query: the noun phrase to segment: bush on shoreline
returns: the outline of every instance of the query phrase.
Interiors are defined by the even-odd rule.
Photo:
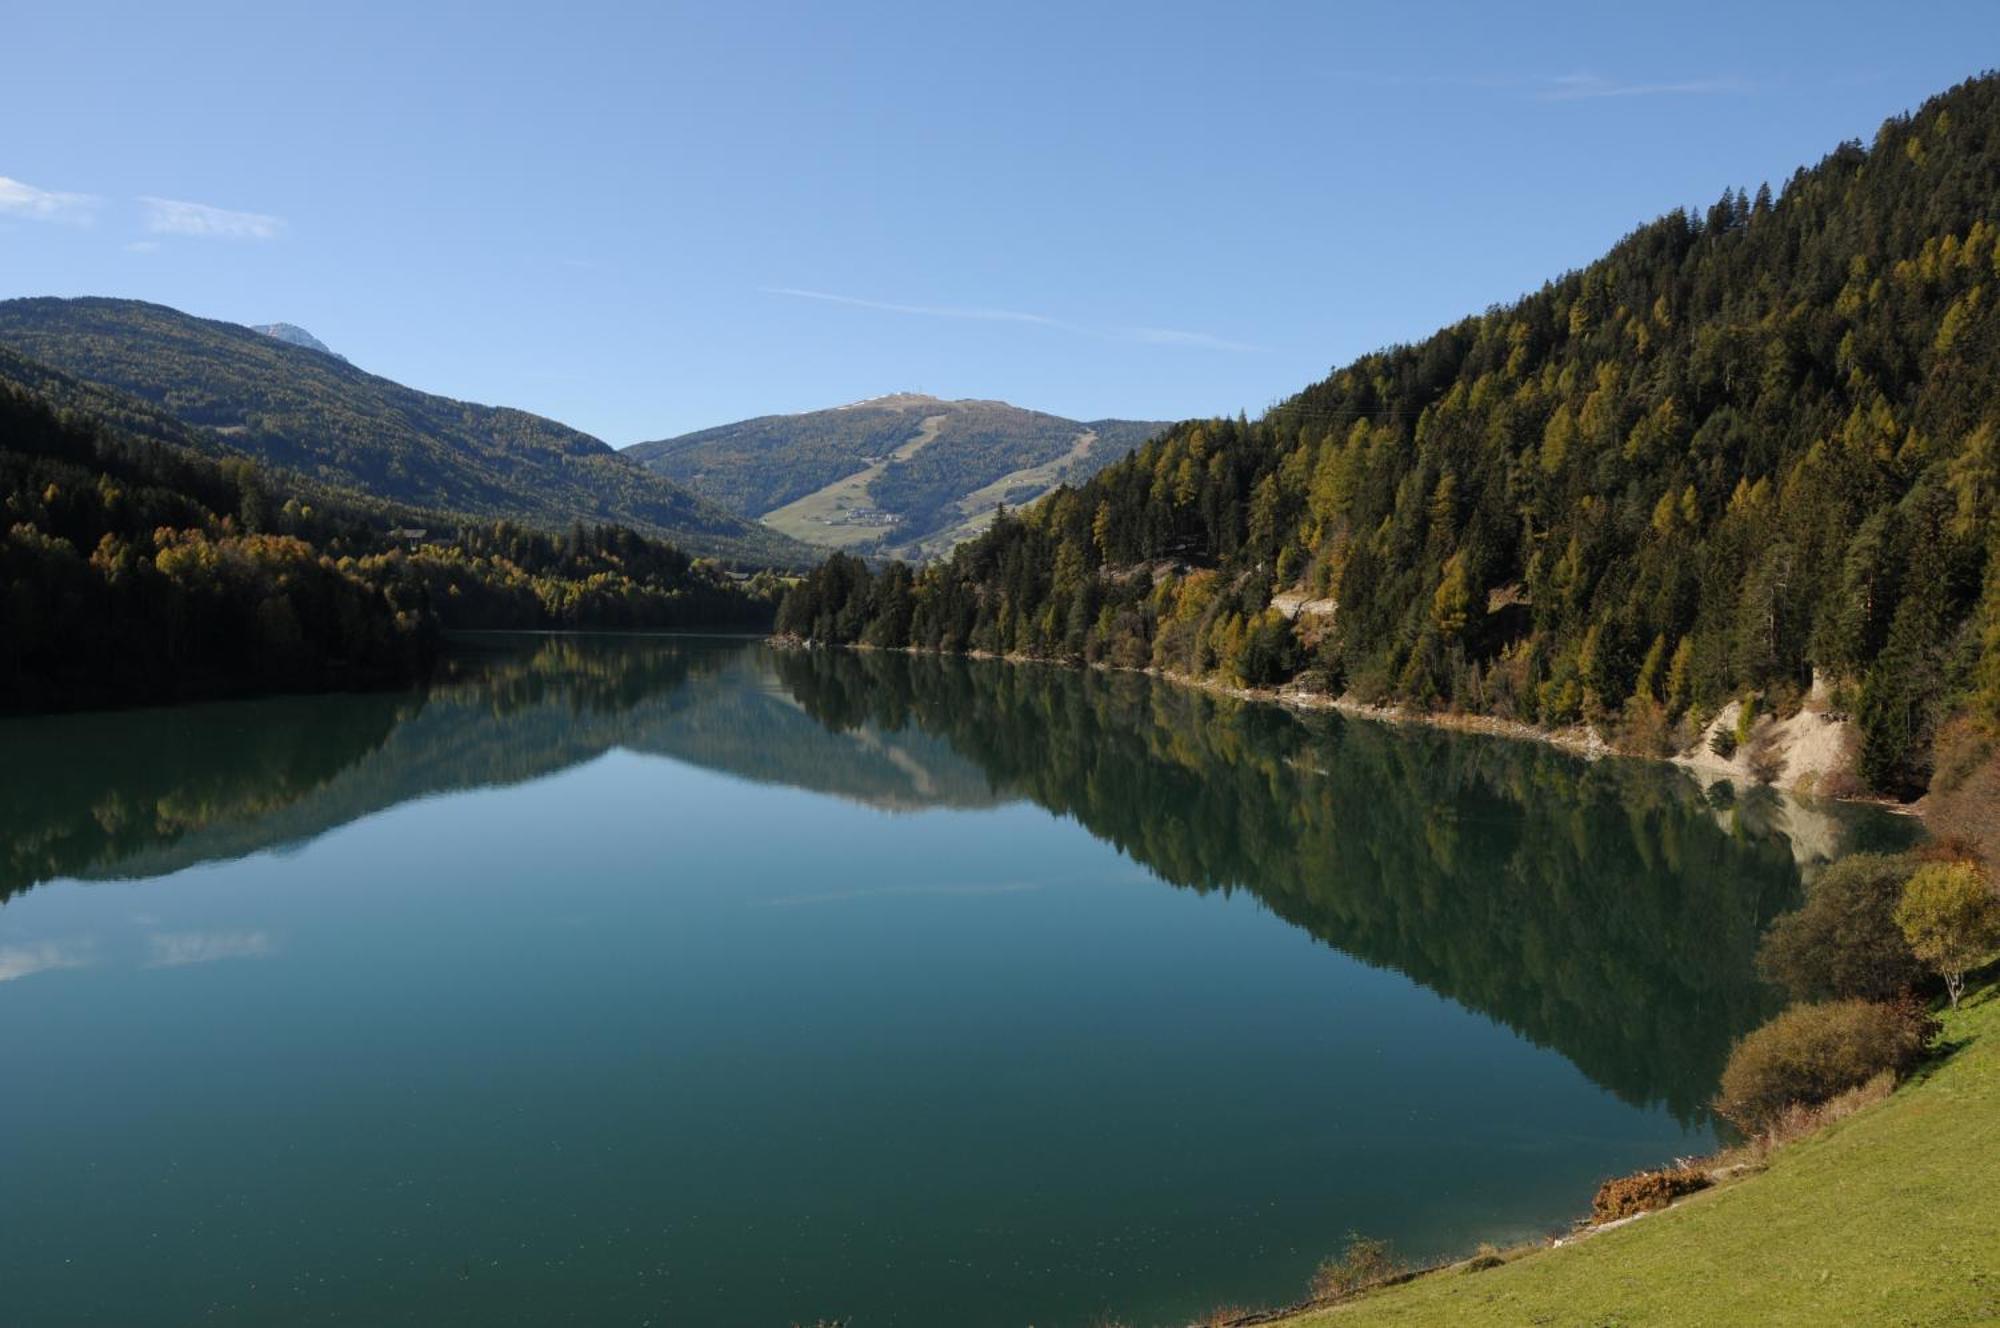
[[[1351,1233],[1347,1247],[1341,1257],[1325,1259],[1315,1271],[1311,1283],[1311,1293],[1316,1300],[1334,1300],[1343,1299],[1396,1277],[1405,1271],[1405,1266],[1395,1255],[1388,1242]]]
[[[1906,884],[1919,865],[1908,855],[1857,854],[1834,863],[1809,885],[1803,907],[1776,920],[1759,950],[1758,965],[1766,978],[1785,988],[1795,1002],[1855,998],[1874,1001],[1890,1000],[1922,984],[1927,976],[1894,917]]]
[[[1918,1062],[1937,1027],[1936,1020],[1915,1001],[1889,1003],[1850,999],[1793,1006],[1740,1041],[1730,1056],[1715,1105],[1717,1113],[1749,1134],[1762,1134],[1791,1107],[1819,1105],[1886,1072],[1901,1078]]]
[[[1646,1171],[1606,1181],[1599,1189],[1593,1201],[1591,1222],[1599,1224],[1667,1207],[1680,1198],[1708,1187],[1713,1183],[1707,1174],[1690,1166]]]
[[[1964,860],[1928,863],[1916,871],[1905,885],[1894,916],[1915,956],[1943,978],[1952,1007],[1956,1008],[1964,990],[1967,973],[1991,959],[2000,947],[2000,897],[1977,864]]]

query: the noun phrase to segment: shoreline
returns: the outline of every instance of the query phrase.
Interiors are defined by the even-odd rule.
[[[1405,706],[1363,703],[1350,697],[1294,687],[1238,687],[1217,680],[1159,669],[1064,661],[1025,655],[811,641],[769,634],[763,641],[774,649],[830,649],[972,659],[1066,669],[1143,676],[1245,702],[1269,704],[1300,713],[1332,713],[1386,724],[1409,725],[1543,744],[1592,761],[1608,757],[1656,763],[1676,768],[1703,785],[1742,781],[1745,774],[1726,764],[1713,764],[1679,754],[1664,756],[1618,749],[1587,723],[1552,729],[1521,721],[1460,712],[1415,710]],[[1747,782],[1803,804],[1822,803],[1870,807],[1899,816],[1924,818],[1928,798],[1906,803],[1873,794],[1835,795],[1798,792],[1774,782],[1761,784],[1753,778]]]

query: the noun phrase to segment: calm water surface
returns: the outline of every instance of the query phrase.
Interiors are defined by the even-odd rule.
[[[1636,762],[1585,763],[1533,745],[1282,714],[1130,677],[894,656],[777,653],[743,642],[546,640],[480,650],[425,694],[290,699],[0,724],[0,1281],[9,1323],[774,1325],[846,1316],[856,1326],[1178,1323],[1218,1303],[1287,1301],[1353,1229],[1421,1258],[1561,1227],[1601,1177],[1708,1145],[1707,1099],[1730,1040],[1770,1009],[1751,962],[1758,934],[1828,851],[1899,835],[1885,818],[1783,807]]]

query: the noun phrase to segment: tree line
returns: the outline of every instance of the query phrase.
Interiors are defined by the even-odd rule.
[[[99,411],[96,389],[48,390],[55,377],[0,372],[0,711],[173,701],[245,692],[381,685],[411,679],[431,666],[444,628],[769,626],[777,586],[769,577],[745,586],[671,545],[618,526],[577,526],[555,535],[506,521],[460,525],[264,470],[247,457],[209,458],[168,440],[165,429],[128,427],[150,417],[136,402],[123,414]]]

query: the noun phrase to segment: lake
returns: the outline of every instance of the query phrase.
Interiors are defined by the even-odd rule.
[[[784,1325],[845,1317],[857,1328],[1182,1323],[1218,1304],[1288,1302],[1354,1230],[1422,1259],[1562,1229],[1604,1177],[1710,1147],[1706,1107],[1731,1041],[1774,1008],[1752,962],[1759,934],[1829,853],[1907,839],[1906,823],[1858,808],[1797,808],[1764,791],[1704,790],[1673,768],[1238,702],[1132,675],[687,638],[482,641],[424,692],[278,699],[0,723],[0,1281],[11,1323]]]

